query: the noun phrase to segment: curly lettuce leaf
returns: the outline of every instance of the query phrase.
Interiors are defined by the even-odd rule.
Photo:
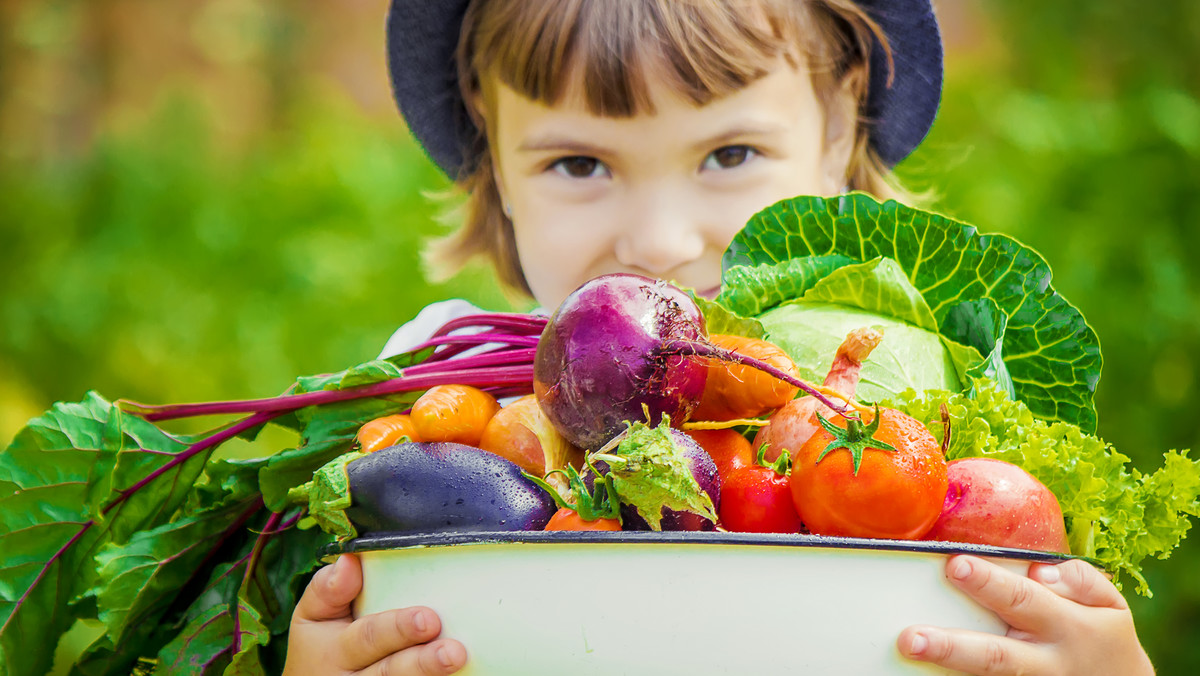
[[[1086,432],[1096,431],[1096,415],[1093,397],[1102,366],[1098,337],[1079,312],[1051,287],[1051,270],[1038,253],[1005,235],[980,235],[972,226],[892,201],[881,203],[862,193],[831,198],[799,197],[779,202],[754,216],[732,242],[723,257],[724,283],[730,287],[717,300],[743,315],[753,302],[741,296],[755,295],[761,312],[788,299],[745,283],[746,268],[778,265],[792,259],[843,256],[862,263],[881,256],[895,260],[931,309],[943,336],[971,336],[959,323],[974,316],[962,310],[962,304],[987,298],[1005,315],[1001,360],[1011,378],[1014,392],[1038,417],[1077,424]],[[986,345],[971,344],[985,357],[994,351]]]
[[[1129,466],[1129,458],[1072,423],[1039,420],[1023,402],[1011,400],[995,382],[975,380],[972,395],[944,391],[906,392],[890,405],[924,422],[939,439],[942,433],[939,409],[945,403],[950,414],[952,431],[947,458],[984,457],[999,459],[1019,465],[1048,487],[1057,497],[1066,520],[1072,553],[1096,560],[1117,576],[1126,575],[1133,579],[1138,592],[1149,597],[1151,591],[1141,571],[1147,557],[1166,558],[1185,536],[1191,524],[1189,517],[1200,516],[1200,461],[1188,458],[1186,450],[1165,453],[1163,466],[1150,475]]]

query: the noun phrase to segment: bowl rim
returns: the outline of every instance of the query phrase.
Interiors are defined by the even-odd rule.
[[[633,544],[668,545],[673,544],[738,545],[885,551],[949,555],[964,554],[993,558],[1025,560],[1032,562],[1057,563],[1078,559],[1103,569],[1098,561],[1083,556],[960,542],[840,537],[793,533],[747,533],[716,531],[463,531],[457,532],[375,532],[324,546],[321,551],[322,558],[330,558],[338,555],[393,550],[458,546],[507,544],[607,544],[624,545]]]

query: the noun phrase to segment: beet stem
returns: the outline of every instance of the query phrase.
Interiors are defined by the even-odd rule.
[[[851,407],[835,403],[826,397],[808,383],[768,363],[743,354],[707,343],[682,340],[675,340],[664,343],[668,352],[712,358],[729,363],[738,363],[756,369],[797,387],[840,415],[845,418],[857,418],[857,413]]]
[[[454,360],[453,368],[461,370],[509,365],[533,365],[536,352],[536,348],[529,348],[504,349],[492,351],[481,354],[464,357]],[[404,369],[404,375],[411,376],[443,372],[452,367],[444,363],[429,364],[424,362]]]
[[[102,513],[106,514],[121,503],[146,485],[173,468],[187,461],[196,455],[218,445],[244,431],[255,427],[283,414],[283,412],[264,411],[249,416],[228,427],[205,438],[193,444],[175,456],[172,460],[158,468],[136,483],[128,488],[118,491],[120,496],[103,508]]]
[[[80,530],[66,543],[47,560],[35,578],[28,586],[21,596],[12,607],[3,625],[0,625],[0,633],[3,633],[18,614],[21,608],[29,596],[56,561],[62,556],[96,523],[92,519],[82,524]]]
[[[150,421],[165,420],[211,415],[238,413],[251,413],[280,415],[310,406],[427,389],[439,384],[457,384],[477,386],[532,385],[534,368],[530,362],[517,365],[471,368],[464,369],[450,365],[434,373],[421,373],[417,375],[404,375],[381,382],[339,390],[327,390],[257,399],[157,406],[152,406],[126,401],[121,402],[123,409]]]
[[[517,335],[498,333],[472,333],[474,334],[448,335],[433,337],[411,349],[410,352],[418,352],[424,349],[446,345],[456,345],[477,346],[485,345],[490,343],[505,344],[528,347],[537,347],[538,336]]]
[[[505,328],[526,335],[539,334],[543,331],[548,319],[542,316],[516,313],[487,313],[465,316],[453,319],[447,322],[434,333],[433,337],[440,337],[460,329],[485,326],[496,328]]]
[[[247,587],[252,579],[254,568],[257,564],[267,540],[271,537],[272,532],[276,529],[283,515],[279,512],[272,512],[262,530],[258,533],[246,566],[241,587],[233,602],[232,618],[234,622],[232,642],[233,652],[235,656],[241,651],[242,636],[243,632],[240,625],[240,599],[241,591]]]

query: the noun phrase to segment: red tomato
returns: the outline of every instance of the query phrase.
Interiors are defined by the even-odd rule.
[[[791,475],[791,492],[796,510],[811,532],[823,535],[899,539],[918,539],[930,530],[940,514],[948,486],[947,465],[938,442],[920,422],[893,409],[879,409],[880,424],[871,437],[894,447],[894,451],[866,448],[861,451],[861,463],[856,472],[852,452],[843,447],[833,449],[818,462],[819,458],[834,441],[834,435],[824,428],[819,429],[795,455]],[[836,417],[833,423],[844,428],[847,424],[844,418]]]
[[[723,481],[719,513],[721,525],[727,530],[741,532],[799,533],[802,524],[793,503],[788,476],[779,474],[772,468],[759,465],[752,465],[735,470]]]
[[[755,465],[755,453],[749,441],[740,433],[733,429],[716,429],[712,430],[686,430],[686,433],[706,451],[716,464],[719,476],[724,480],[735,470],[743,467]]]
[[[618,519],[602,518],[591,521],[583,520],[575,510],[563,506],[551,518],[543,530],[550,531],[620,531],[621,527]]]

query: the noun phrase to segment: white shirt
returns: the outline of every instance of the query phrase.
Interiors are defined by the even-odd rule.
[[[432,303],[423,308],[414,318],[397,329],[386,343],[379,357],[382,359],[406,352],[429,339],[435,331],[451,320],[470,315],[490,312],[462,299],[452,299]],[[496,346],[496,344],[489,344],[466,351],[461,356],[473,354],[480,350]],[[545,309],[535,308],[530,314],[546,315]]]
[[[428,340],[435,331],[452,319],[485,312],[469,302],[462,299],[453,299],[431,303],[423,308],[414,318],[395,331],[384,346],[379,358],[384,359],[407,351]]]

